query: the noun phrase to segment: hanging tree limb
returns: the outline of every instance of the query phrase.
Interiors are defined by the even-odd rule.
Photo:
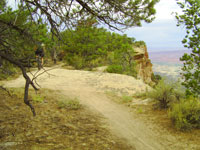
[[[29,86],[30,85],[37,91],[38,89],[31,80],[29,76],[27,75],[26,68],[17,60],[13,59],[13,56],[7,55],[3,53],[0,50],[0,54],[1,58],[5,59],[6,60],[20,68],[22,72],[23,76],[24,77],[26,81],[25,86],[24,96],[24,100],[25,104],[29,106],[30,107],[32,112],[34,116],[36,115],[35,110],[33,106],[30,102],[28,98]]]

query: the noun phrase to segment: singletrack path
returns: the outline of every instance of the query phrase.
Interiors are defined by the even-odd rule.
[[[149,87],[141,81],[129,76],[123,75],[113,74],[98,72],[80,71],[74,70],[60,69],[59,68],[48,71],[51,75],[45,73],[38,77],[37,81],[39,85],[43,88],[49,88],[47,89],[57,90],[61,91],[63,95],[77,97],[83,105],[85,105],[90,109],[96,112],[101,114],[104,118],[106,126],[108,126],[111,131],[119,137],[126,139],[128,144],[132,145],[132,150],[167,150],[167,147],[157,134],[150,129],[146,124],[137,118],[137,114],[130,113],[129,108],[116,103],[112,101],[106,96],[105,92],[110,91],[128,95],[134,94],[135,92],[144,91]],[[5,86],[10,87],[24,87],[25,82],[24,78],[21,76],[15,80],[5,83]]]

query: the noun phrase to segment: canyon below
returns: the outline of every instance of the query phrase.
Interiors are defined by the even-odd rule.
[[[181,57],[185,54],[183,53],[188,53],[188,50],[176,50],[172,51],[150,51],[149,53],[149,57],[151,60],[152,65],[153,63],[153,72],[156,74],[166,77],[177,79],[179,76],[180,78],[181,68],[183,66],[183,62],[180,61],[180,57]]]

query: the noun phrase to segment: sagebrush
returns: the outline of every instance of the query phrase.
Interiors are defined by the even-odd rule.
[[[185,91],[179,82],[171,82],[167,80],[162,79],[155,87],[155,89],[148,93],[149,97],[153,99],[155,102],[155,106],[160,108],[163,109],[169,108],[171,104],[175,102],[180,100],[180,99],[185,97]]]
[[[178,103],[173,104],[169,111],[169,115],[173,123],[177,129],[182,130],[186,130],[194,128],[200,128],[200,100],[196,98],[192,97],[191,97],[187,99],[183,99]]]

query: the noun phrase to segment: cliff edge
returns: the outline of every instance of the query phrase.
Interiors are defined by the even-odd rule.
[[[146,83],[151,85],[153,83],[152,78],[153,73],[152,66],[153,66],[150,59],[149,60],[149,56],[148,54],[147,47],[144,45],[137,47],[133,46],[133,48],[135,52],[134,60],[135,60],[137,64],[136,63],[137,77],[139,79],[141,79]]]

